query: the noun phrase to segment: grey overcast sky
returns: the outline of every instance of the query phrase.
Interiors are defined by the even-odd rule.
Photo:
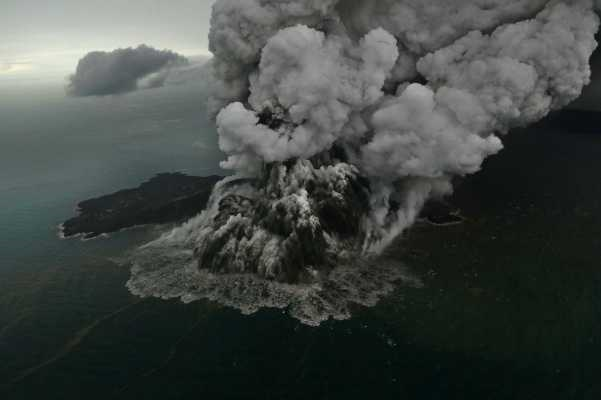
[[[69,70],[74,70],[77,60],[86,53],[93,50],[110,50],[121,47],[136,46],[143,43],[160,49],[167,48],[186,55],[207,54],[207,37],[212,4],[215,0],[0,0],[0,79],[19,75],[40,76],[59,76]]]

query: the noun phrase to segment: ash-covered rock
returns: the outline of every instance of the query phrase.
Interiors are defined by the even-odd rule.
[[[267,279],[291,283],[312,282],[319,276],[327,275],[346,254],[346,249],[357,247],[361,238],[361,218],[368,210],[369,187],[359,176],[355,168],[346,163],[316,167],[318,160],[301,160],[293,162],[266,165],[263,177],[252,183],[250,193],[240,194],[235,183],[230,183],[223,196],[216,199],[216,214],[207,220],[207,224],[195,247],[199,268],[218,273],[251,273]],[[248,191],[248,182],[244,182],[245,191]]]
[[[364,231],[361,217],[369,208],[369,186],[354,167],[333,156],[335,151],[309,160],[270,164],[265,167],[261,178],[251,179],[227,178],[217,184],[206,210],[200,215],[152,242],[134,251],[131,256],[132,274],[127,286],[133,294],[143,297],[178,298],[186,302],[202,299],[209,299],[251,314],[264,307],[286,309],[292,316],[309,325],[318,325],[329,318],[348,319],[353,305],[373,306],[382,297],[392,292],[398,283],[419,287],[420,282],[407,274],[402,265],[389,259],[360,257]]]

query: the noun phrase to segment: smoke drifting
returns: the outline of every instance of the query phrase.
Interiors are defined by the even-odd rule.
[[[161,51],[145,45],[141,45],[136,48],[117,49],[111,52],[90,52],[79,61],[75,74],[70,76],[67,91],[71,96],[101,96],[119,94],[134,91],[138,89],[161,87],[167,79],[172,68],[185,66],[189,63],[186,58],[168,50]]]
[[[390,269],[378,274],[379,279],[369,282],[352,273],[341,278],[337,271],[355,258],[377,255],[414,222],[427,199],[452,193],[452,178],[477,172],[486,158],[502,150],[501,137],[512,128],[530,124],[576,99],[590,79],[589,60],[597,45],[595,37],[599,24],[592,0],[378,0],[367,1],[351,0],[220,0],[214,6],[210,39],[215,79],[211,104],[216,117],[221,148],[228,156],[221,166],[236,173],[216,189],[209,209],[193,221],[139,250],[129,287],[138,295],[191,298],[206,297],[243,308],[254,296],[217,287],[250,280],[272,287],[297,287],[299,292],[271,305],[294,308],[305,299],[331,299],[332,276],[350,282],[342,292],[336,290],[336,302],[321,301],[314,317],[317,322],[328,316],[347,317],[347,302],[365,303],[357,293],[383,294],[389,281],[400,278]],[[206,288],[206,276],[210,276],[214,291]],[[282,296],[282,290],[267,291]]]

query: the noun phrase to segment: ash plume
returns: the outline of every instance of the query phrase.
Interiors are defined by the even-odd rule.
[[[370,304],[389,291],[390,281],[399,279],[398,270],[371,268],[377,278],[364,279],[365,263],[373,259],[414,222],[427,199],[452,193],[452,178],[477,172],[486,158],[502,150],[502,137],[512,128],[530,124],[575,100],[590,80],[589,60],[598,43],[594,39],[600,23],[592,0],[298,0],[220,0],[214,5],[210,38],[214,83],[210,103],[218,128],[220,148],[228,155],[221,167],[235,172],[214,191],[208,210],[184,226],[141,248],[134,257],[135,266],[128,287],[141,296],[209,298],[247,310],[253,299],[263,305],[292,308],[292,314],[306,321],[348,317],[348,303]],[[278,298],[271,303],[263,301],[249,282],[271,287],[266,292]],[[232,290],[233,282],[244,282],[244,290]],[[347,268],[354,263],[364,267]]]
[[[167,50],[158,50],[145,45],[141,45],[136,48],[117,49],[111,52],[91,52],[84,56],[79,62],[75,73],[68,78],[67,93],[73,96],[81,97],[90,96],[105,96],[125,93],[145,88],[154,88],[163,86],[173,68],[186,66],[190,63],[186,58],[174,52]]]

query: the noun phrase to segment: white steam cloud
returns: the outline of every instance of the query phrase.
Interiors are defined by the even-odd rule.
[[[576,99],[590,79],[589,60],[597,45],[595,38],[599,23],[592,0],[280,0],[219,0],[214,7],[210,37],[215,82],[210,103],[216,117],[221,149],[229,156],[222,166],[237,173],[215,191],[209,211],[182,228],[140,250],[138,262],[129,287],[137,294],[167,296],[156,278],[150,286],[147,273],[159,271],[172,289],[174,275],[189,267],[217,274],[248,276],[284,283],[310,285],[320,292],[339,266],[360,253],[377,254],[414,222],[426,200],[452,192],[452,178],[477,172],[486,158],[502,150],[501,137],[513,128],[530,124]],[[152,264],[150,256],[161,249],[173,255],[173,263]],[[347,301],[362,301],[349,295]],[[222,302],[236,304],[231,298]]]

